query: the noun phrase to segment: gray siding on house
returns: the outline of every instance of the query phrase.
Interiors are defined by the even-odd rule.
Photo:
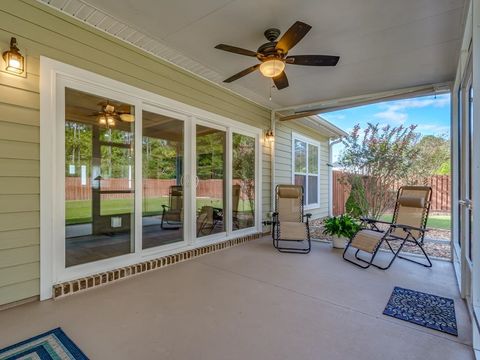
[[[329,189],[328,182],[328,174],[329,168],[327,165],[329,158],[328,138],[321,134],[313,131],[293,122],[277,122],[276,126],[275,135],[275,184],[292,184],[292,133],[297,133],[314,140],[320,143],[320,164],[319,195],[319,207],[314,209],[309,209],[308,212],[312,214],[312,219],[320,218],[328,216],[328,193]]]

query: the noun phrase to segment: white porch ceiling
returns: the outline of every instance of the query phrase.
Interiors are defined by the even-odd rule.
[[[396,89],[451,81],[454,77],[463,28],[465,0],[300,0],[288,2],[271,0],[182,0],[170,1],[140,0],[39,0],[104,31],[120,38],[254,101],[270,107],[283,107],[323,100],[341,98]],[[324,68],[288,65],[286,71],[291,85],[282,91],[272,90],[272,101],[268,101],[272,81],[255,72],[231,84],[223,84],[222,80],[256,63],[256,59],[228,53],[214,49],[215,44],[224,43],[254,50],[266,40],[262,34],[267,27],[277,27],[284,33],[297,19],[312,25],[312,30],[289,54],[328,54],[341,56],[340,62],[333,68]]]

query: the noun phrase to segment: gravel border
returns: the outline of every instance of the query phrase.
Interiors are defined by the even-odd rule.
[[[431,257],[450,261],[452,260],[451,247],[451,231],[442,229],[430,229],[426,234],[424,241],[424,248],[427,254]],[[315,219],[310,222],[310,231],[312,240],[317,240],[331,242],[331,237],[327,236],[323,234],[323,224],[322,226],[323,219]],[[421,250],[416,246],[406,243],[402,251],[409,254],[422,255]],[[383,244],[382,249],[388,250],[387,244]]]

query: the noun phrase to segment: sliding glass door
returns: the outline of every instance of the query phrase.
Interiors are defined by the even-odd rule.
[[[256,137],[233,132],[232,135],[232,195],[231,199],[232,209],[232,214],[231,218],[233,231],[254,227],[255,225],[255,215],[256,201],[255,197],[256,191]]]
[[[148,111],[143,111],[142,116],[142,226],[142,248],[145,249],[183,241],[184,237],[184,153],[184,121],[171,117]]]
[[[196,193],[195,212],[196,210],[196,237],[202,237],[227,231],[226,230],[226,152],[226,132],[225,130],[197,124],[195,130],[196,154],[196,177],[195,181]]]
[[[239,129],[228,124],[220,125],[218,121],[208,121],[143,102],[131,96],[108,91],[67,81],[58,87],[64,122],[61,126],[62,138],[58,162],[62,169],[56,181],[64,186],[64,196],[59,197],[57,204],[64,209],[59,214],[63,222],[57,227],[59,236],[58,254],[61,258],[58,273],[71,274],[101,270],[160,253],[174,251],[188,245],[194,245],[197,240],[215,241],[257,231],[258,199],[259,139],[261,131]]]
[[[112,99],[107,99],[69,88],[65,88],[65,129],[64,133],[65,171],[65,267],[77,265],[109,258],[134,252],[134,171],[135,159],[133,150],[135,129],[134,108],[131,104],[119,102]]]
[[[42,81],[41,102],[41,212],[40,216],[41,258],[41,299],[52,297],[52,285],[140,263],[233,238],[260,232],[261,194],[261,145],[262,129],[238,122],[210,112],[49,59],[42,59],[41,64]]]

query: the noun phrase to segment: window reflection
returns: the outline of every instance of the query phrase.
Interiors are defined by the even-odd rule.
[[[184,144],[183,121],[150,112],[143,111],[143,138],[142,142],[143,164],[143,186],[142,217],[143,249],[177,242],[183,240],[184,197],[183,192],[183,154]]]
[[[255,212],[255,138],[240,134],[233,133],[232,140],[232,177],[232,229],[235,230],[247,228],[254,226]]]
[[[133,231],[134,211],[134,106],[67,88],[65,95],[65,173],[66,263],[67,267],[122,255],[134,251]],[[128,122],[124,120],[128,114]]]
[[[196,160],[197,174],[196,189],[197,237],[201,237],[225,231],[224,211],[225,197],[225,157],[226,135],[225,131],[210,128],[204,126],[196,125],[196,146],[197,156]]]

